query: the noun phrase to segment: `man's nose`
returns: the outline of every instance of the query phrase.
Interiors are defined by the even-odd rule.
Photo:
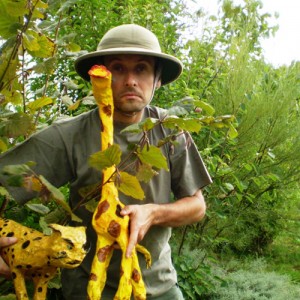
[[[128,72],[126,75],[125,81],[125,85],[129,87],[134,86],[138,85],[137,84],[137,80],[135,74],[131,73],[133,72]]]

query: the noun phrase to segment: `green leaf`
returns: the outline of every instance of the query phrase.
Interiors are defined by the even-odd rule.
[[[50,232],[47,234],[51,234],[52,230],[47,226],[42,226],[41,223],[45,225],[50,224],[58,224],[65,220],[66,216],[66,211],[62,208],[59,206],[53,210],[50,211],[47,215],[40,217],[40,225],[43,229],[44,234],[46,230],[48,232]]]
[[[163,126],[167,128],[172,129],[181,130],[191,132],[199,132],[202,126],[201,122],[199,119],[189,118],[179,118],[175,116],[169,116],[171,117],[167,117],[163,122]]]
[[[178,116],[187,115],[189,113],[187,109],[183,107],[179,106],[174,106],[169,109],[168,110],[167,114],[170,116],[173,115]]]
[[[197,107],[201,108],[203,110],[209,115],[213,115],[215,113],[215,109],[209,104],[203,101],[199,100],[195,100],[194,102],[194,106]]]
[[[19,30],[22,26],[23,25],[18,22],[22,21],[22,18],[19,18],[18,14],[20,14],[20,16],[24,15],[25,11],[23,13],[16,9],[14,15],[14,10],[10,10],[10,5],[13,3],[8,3],[11,1],[2,1],[4,0],[0,1],[0,35],[3,39],[7,39],[17,34],[18,28]],[[19,9],[23,7],[24,9],[25,5],[26,0],[23,0],[24,4],[24,5],[17,5]]]
[[[84,203],[84,207],[87,208],[85,209],[93,213],[97,207],[99,202],[99,201],[95,199],[93,199],[89,201],[85,204]]]
[[[145,147],[141,150],[142,149],[138,149],[137,154],[138,158],[140,159],[142,163],[150,165],[155,167],[159,169],[163,169],[162,168],[168,171],[168,167],[166,157],[164,156],[159,148],[152,145],[148,146],[150,147]]]
[[[183,120],[183,126],[180,128],[185,131],[198,133],[201,130],[202,126],[198,119],[187,118]]]
[[[81,49],[80,45],[71,42],[71,43],[68,44],[67,47],[69,51],[74,52],[79,52]]]
[[[72,104],[68,106],[68,110],[71,111],[76,110],[79,106],[81,102],[81,99],[77,100],[74,104],[73,102]]]
[[[16,300],[17,299],[15,294],[7,294],[9,295],[0,296],[0,300]]]
[[[152,118],[146,118],[144,121],[139,123],[141,127],[143,130],[144,131],[148,131],[154,128],[155,126],[159,121],[158,119]]]
[[[228,191],[233,191],[234,190],[234,186],[230,183],[224,183],[224,185]]]
[[[38,51],[40,48],[40,46],[37,39],[35,34],[31,34],[32,30],[28,30],[27,32],[23,33],[23,47],[29,51]]]
[[[137,175],[137,179],[140,181],[147,182],[145,183],[149,182],[152,178],[158,174],[158,172],[154,170],[153,169],[150,165],[143,163],[139,168]]]
[[[21,103],[21,101],[16,101],[17,100],[22,100],[22,97],[20,97],[20,93],[15,90],[22,88],[18,81],[18,76],[16,73],[19,67],[19,63],[18,56],[14,55],[13,50],[15,43],[17,42],[15,38],[10,38],[3,46],[0,50],[0,71],[1,83],[0,81],[1,88],[1,92],[5,97],[5,102]],[[17,95],[18,99],[15,99],[16,97]],[[13,99],[15,102],[10,99]]]
[[[125,194],[125,195],[130,196],[134,198],[139,200],[143,200],[145,196],[144,193],[143,189],[142,189],[140,184],[138,180],[135,176],[131,175],[126,172],[120,172],[121,181],[119,186],[117,186],[118,190]]]
[[[200,120],[202,123],[207,124],[207,125],[212,123],[215,119],[213,116],[203,116],[205,117],[201,117]]]
[[[82,222],[82,220],[74,214],[73,213],[69,205],[68,204],[65,200],[65,198],[61,191],[55,187],[41,175],[40,174],[39,178],[41,182],[47,189],[50,193],[50,197],[56,202],[56,204],[63,208],[64,210],[68,212],[71,217],[73,221],[80,222]]]
[[[30,111],[33,112],[42,108],[45,106],[53,103],[53,100],[49,97],[41,97],[34,101],[30,102],[27,106]]]
[[[106,149],[107,150],[97,152],[91,155],[88,161],[90,166],[95,168],[96,169],[101,171],[105,169],[114,165],[118,165],[119,164],[121,160],[121,156],[122,152],[119,145],[115,144]]]
[[[11,0],[6,0],[7,4],[7,13],[12,16],[19,17],[23,17],[28,11],[27,0],[17,0],[19,1]],[[4,0],[3,2],[5,2]]]
[[[160,122],[160,120],[159,119],[151,118],[146,118],[146,119],[139,123],[130,125],[121,131],[121,133],[127,133],[125,132],[132,133],[139,133],[153,129],[158,122]]]
[[[40,0],[38,0],[37,2],[36,0],[36,5],[34,10],[33,13],[33,18],[40,19],[44,19],[45,15],[44,17],[44,12],[47,7],[48,9],[48,4]]]
[[[74,90],[78,90],[80,87],[81,86],[77,84],[72,80],[70,79],[66,81],[65,80],[64,85],[69,89]]]
[[[236,138],[238,136],[238,132],[235,127],[234,127],[231,123],[229,127],[228,134],[229,138],[232,139]]]
[[[30,203],[26,204],[27,207],[33,211],[34,211],[42,215],[44,215],[50,212],[50,209],[46,206],[42,204],[31,204]]]
[[[137,123],[133,124],[129,126],[128,126],[120,132],[123,133],[137,133],[135,134],[140,133],[143,131],[139,124],[140,123]]]
[[[2,168],[3,172],[6,175],[26,175],[31,173],[32,171],[30,167],[32,167],[34,164],[34,162],[27,162],[29,163],[23,164],[8,165]]]
[[[39,226],[41,227],[42,231],[45,235],[51,235],[52,231],[50,227],[49,229],[48,223],[49,224],[45,219],[45,217],[41,217],[39,220]]]
[[[0,195],[3,196],[8,197],[9,195],[8,191],[4,188],[5,187],[0,186]]]
[[[16,83],[17,83],[16,78],[11,81],[9,79],[12,74],[13,70],[13,66],[11,64],[9,67],[9,71],[5,73],[5,78],[3,81],[4,84],[11,82],[14,84],[12,84],[15,88],[12,90],[3,89],[1,92],[4,97],[6,103],[10,103],[14,105],[17,105],[22,103],[22,99],[23,99],[22,95],[20,91],[16,90],[17,88],[14,83]],[[13,76],[17,76],[15,72]],[[0,64],[0,70],[1,68],[1,62]],[[15,62],[11,63],[14,64],[14,63]],[[1,73],[1,69],[0,71]]]
[[[36,73],[42,74],[46,74],[50,75],[53,74],[54,69],[55,71],[57,61],[56,57],[51,57],[49,58],[44,60],[43,62],[39,63],[32,68]]]
[[[9,148],[8,147],[4,139],[0,137],[0,153],[5,151]]]
[[[0,136],[4,136],[10,138],[18,137],[18,136],[27,134],[30,130],[32,130],[34,125],[32,123],[32,117],[33,116],[22,113],[13,113],[5,117],[0,116]]]
[[[45,58],[52,57],[55,51],[55,45],[53,41],[43,34],[40,34],[32,30],[30,32],[31,38],[34,42],[34,50],[29,49],[32,47],[27,48],[28,44],[26,48],[26,43],[25,39],[23,44],[27,50],[32,56],[41,58]],[[38,47],[35,46],[38,45]]]

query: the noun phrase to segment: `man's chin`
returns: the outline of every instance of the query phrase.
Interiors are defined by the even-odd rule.
[[[115,107],[115,110],[122,113],[130,115],[130,114],[134,115],[140,113],[145,107],[145,105],[141,105],[139,106],[131,106]]]

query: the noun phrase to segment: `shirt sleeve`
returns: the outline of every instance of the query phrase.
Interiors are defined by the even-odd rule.
[[[14,198],[16,200],[20,202],[24,202],[34,197],[36,194],[27,192],[22,188],[9,187],[7,183],[7,177],[3,174],[2,169],[7,165],[23,164],[31,161],[35,163],[35,164],[32,168],[37,175],[42,175],[52,184],[57,187],[61,186],[67,182],[72,176],[72,169],[70,166],[63,140],[56,127],[57,126],[51,126],[33,135],[28,139],[4,153],[0,157],[0,183],[7,188],[10,193]]]
[[[213,182],[205,166],[197,148],[190,134],[186,133],[181,135],[178,140],[179,144],[174,146],[174,150],[169,153],[170,165],[172,179],[171,184],[173,193],[177,199],[188,196],[194,195],[196,191],[203,188]]]

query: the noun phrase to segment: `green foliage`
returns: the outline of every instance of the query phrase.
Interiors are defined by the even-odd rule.
[[[7,178],[7,183],[11,186],[16,187],[20,187],[24,188],[28,192],[34,192],[34,196],[38,198],[41,203],[37,203],[27,205],[27,207],[41,214],[49,213],[50,209],[44,205],[53,202],[59,207],[63,209],[69,216],[72,220],[77,222],[81,222],[81,219],[76,216],[72,211],[70,207],[66,201],[64,194],[58,189],[45,179],[42,175],[37,175],[30,167],[35,163],[29,162],[27,164],[13,165],[8,165],[3,168],[2,172]]]
[[[267,272],[265,263],[260,260],[256,260],[248,265],[244,265],[242,269],[240,264],[234,268],[235,267],[231,265],[234,269],[228,270],[224,275],[227,284],[223,286],[219,286],[216,293],[211,294],[209,298],[218,300],[233,299],[259,299],[257,300],[272,299],[281,300],[288,299],[295,300],[300,298],[300,287],[292,283],[288,276],[280,275],[273,272]]]
[[[216,292],[216,282],[220,285],[225,284],[225,281],[219,276],[213,272],[212,258],[207,259],[207,252],[196,249],[194,250],[189,250],[180,254],[180,255],[173,254],[173,260],[177,271],[178,277],[178,283],[184,295],[185,299],[189,299],[193,300],[202,299],[205,294]]]
[[[189,228],[191,235],[196,234],[191,245],[195,246],[208,247],[217,251],[233,251],[240,254],[253,253],[262,253],[282,229],[282,212],[285,208],[287,195],[294,189],[298,189],[299,175],[299,164],[295,163],[300,152],[298,133],[300,129],[299,114],[297,117],[297,101],[299,94],[299,63],[277,69],[265,64],[260,56],[258,36],[267,36],[273,29],[266,26],[267,15],[257,15],[258,1],[245,1],[244,5],[234,6],[231,1],[224,1],[222,16],[214,22],[221,25],[210,29],[210,34],[188,43],[189,58],[188,63],[188,73],[184,74],[188,84],[190,96],[200,92],[207,102],[213,104],[217,113],[235,115],[238,136],[231,134],[236,140],[229,140],[229,132],[203,130],[195,138],[214,181],[206,190],[207,194],[208,212],[205,221],[198,226]]]

